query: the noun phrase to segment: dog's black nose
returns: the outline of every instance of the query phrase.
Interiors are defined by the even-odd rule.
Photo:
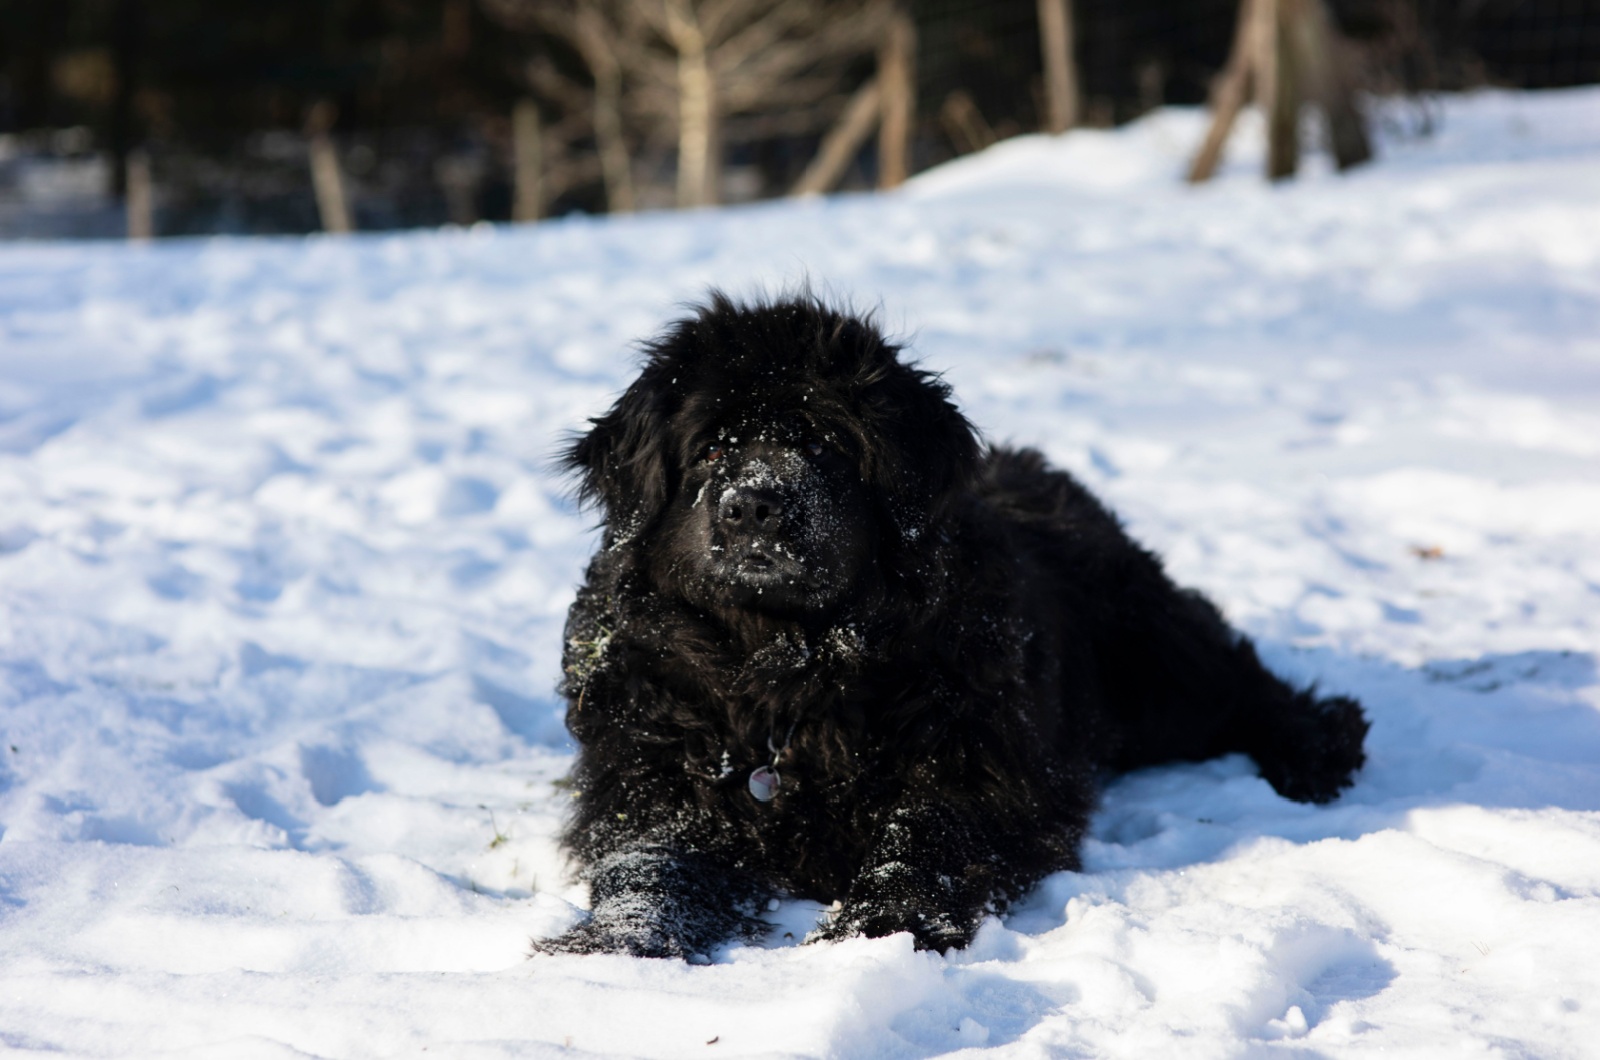
[[[719,518],[725,528],[751,534],[765,534],[773,532],[779,527],[784,510],[781,499],[777,493],[771,490],[749,487],[739,487],[727,491],[721,498],[718,512]]]

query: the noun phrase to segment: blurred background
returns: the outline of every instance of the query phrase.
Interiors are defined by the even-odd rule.
[[[1240,9],[1274,0],[930,0],[848,3],[831,0],[181,0],[0,0],[0,238],[126,237],[372,230],[739,202],[796,193],[893,185],[908,174],[1019,133],[1121,124],[1164,104],[1203,104],[1235,50]],[[1359,93],[1408,97],[1408,133],[1428,134],[1430,94],[1486,86],[1537,88],[1600,82],[1600,0],[1325,0],[1315,0],[1337,29],[1339,68]]]

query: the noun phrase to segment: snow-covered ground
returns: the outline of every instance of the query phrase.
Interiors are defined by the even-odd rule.
[[[531,227],[338,239],[0,247],[0,1048],[86,1056],[929,1056],[973,1048],[1026,1056],[1600,1056],[1600,105],[1600,91],[1451,99],[1438,137],[1387,143],[1376,166],[1269,187],[1257,177],[1259,127],[1242,126],[1221,180],[1194,190],[1175,179],[1202,130],[1197,112],[1165,111],[1123,131],[1021,139],[922,176],[901,193]],[[914,954],[907,937],[796,947],[816,908],[784,905],[767,946],[726,948],[709,967],[611,957],[524,959],[528,940],[572,923],[582,903],[553,844],[569,756],[553,692],[562,618],[592,534],[547,462],[562,433],[603,407],[631,374],[630,346],[712,283],[747,293],[804,278],[881,311],[954,384],[967,412],[994,437],[1036,443],[1101,491],[1182,580],[1208,591],[1284,672],[1362,697],[1373,720],[1369,764],[1353,790],[1329,808],[1285,803],[1238,758],[1134,774],[1107,790],[1081,874],[1058,874],[963,954]]]

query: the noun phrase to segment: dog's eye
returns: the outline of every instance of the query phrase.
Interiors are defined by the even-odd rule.
[[[813,439],[806,442],[804,446],[807,453],[813,457],[819,457],[826,451],[827,447],[825,443],[817,439]]]
[[[704,458],[706,462],[715,462],[721,458],[724,454],[724,447],[720,444],[714,443],[707,447]]]

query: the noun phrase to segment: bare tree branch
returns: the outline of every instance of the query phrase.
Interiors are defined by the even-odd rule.
[[[588,109],[610,210],[625,213],[635,207],[630,155],[622,118],[623,74],[612,31],[621,0],[482,0],[488,13],[512,28],[540,30],[562,41],[584,61],[593,84],[584,87],[556,73],[549,61],[529,67],[532,87],[561,101],[568,109]]]
[[[810,132],[821,128],[841,111],[862,57],[876,50],[892,12],[885,0],[601,0],[481,0],[487,10],[504,24],[546,34],[565,44],[586,66],[588,83],[562,74],[549,61],[529,67],[530,85],[567,111],[587,109],[612,209],[628,209],[633,202],[632,175],[639,158],[671,141],[676,142],[678,203],[687,206],[716,202],[726,122],[732,117],[759,118],[801,108],[807,111],[797,127]],[[741,136],[757,126],[742,120]]]

